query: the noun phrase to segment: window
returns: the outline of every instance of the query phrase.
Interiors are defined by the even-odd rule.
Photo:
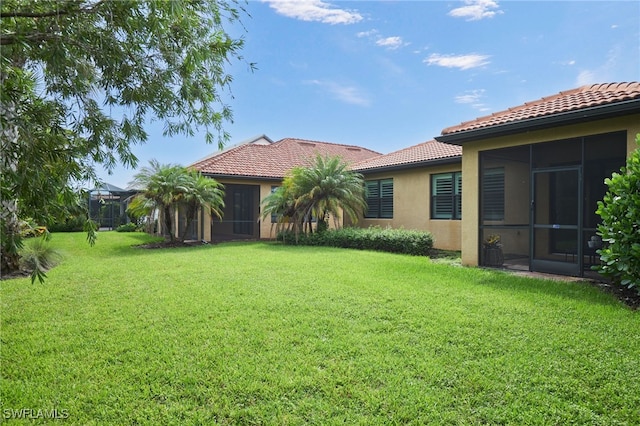
[[[462,187],[461,172],[453,172],[451,173],[435,174],[431,176],[431,192],[432,196],[431,209],[431,219],[461,219],[461,201]]]
[[[497,168],[488,168],[483,171],[482,196],[483,220],[504,220],[504,198],[505,194],[504,181],[504,167],[499,167]]]
[[[393,179],[385,179],[383,180],[378,180],[366,181],[367,199],[368,208],[365,214],[365,218],[393,218]]]

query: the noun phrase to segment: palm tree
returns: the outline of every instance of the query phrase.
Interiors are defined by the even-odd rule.
[[[179,234],[181,241],[184,241],[187,232],[198,210],[203,209],[210,214],[215,214],[218,218],[222,218],[223,214],[222,209],[224,206],[224,186],[212,178],[207,178],[195,170],[187,171],[189,179],[188,189],[180,203],[185,207],[186,218],[184,227]]]
[[[190,178],[187,169],[182,166],[173,164],[162,165],[157,160],[151,159],[149,167],[144,167],[135,175],[131,185],[141,189],[140,193],[134,197],[129,209],[139,214],[144,212],[149,215],[155,208],[160,211],[161,221],[164,225],[164,232],[168,234],[170,241],[175,241],[175,233],[173,227],[173,218],[178,206],[184,199],[190,187]]]
[[[283,231],[297,230],[297,226],[300,221],[297,216],[295,208],[295,197],[292,188],[291,176],[286,176],[282,185],[274,190],[261,201],[262,207],[261,219],[264,220],[270,216],[272,219],[272,231],[275,224],[276,234]]]
[[[311,167],[300,167],[291,171],[292,191],[295,195],[295,208],[309,224],[311,230],[312,215],[317,218],[317,225],[316,230],[324,230],[327,226],[327,221],[330,214],[337,223],[341,210],[355,223],[358,219],[358,215],[366,206],[365,190],[363,176],[356,172],[350,171],[347,164],[339,157],[323,157],[318,155]]]

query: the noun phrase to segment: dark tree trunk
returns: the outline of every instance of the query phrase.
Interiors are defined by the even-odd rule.
[[[164,224],[164,232],[168,233],[169,237],[169,239],[172,243],[175,239],[175,236],[173,230],[173,218],[171,212],[171,208],[168,206],[164,208],[163,216]]]

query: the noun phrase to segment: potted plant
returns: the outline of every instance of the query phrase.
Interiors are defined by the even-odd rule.
[[[504,255],[503,255],[501,239],[500,235],[492,234],[485,238],[483,242],[483,263],[485,266],[496,267],[502,266],[504,262]]]

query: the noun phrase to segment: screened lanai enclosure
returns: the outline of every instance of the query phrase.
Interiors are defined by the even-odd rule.
[[[101,229],[114,229],[122,224],[129,223],[130,220],[126,213],[126,209],[130,198],[137,193],[133,190],[123,189],[111,184],[105,183],[96,188],[89,190],[89,217],[98,224]]]
[[[493,235],[500,235],[505,266],[511,268],[578,276],[591,275],[591,267],[599,261],[596,251],[603,244],[596,233],[600,220],[596,212],[598,201],[603,199],[607,189],[604,180],[626,164],[626,132],[616,132],[485,151],[480,153],[480,259],[483,264],[487,263],[488,250],[481,244]]]
[[[212,222],[211,233],[211,240],[214,241],[234,239],[256,239],[260,238],[259,218],[260,208],[260,185],[236,184],[225,184],[225,205],[222,219],[214,218]]]

